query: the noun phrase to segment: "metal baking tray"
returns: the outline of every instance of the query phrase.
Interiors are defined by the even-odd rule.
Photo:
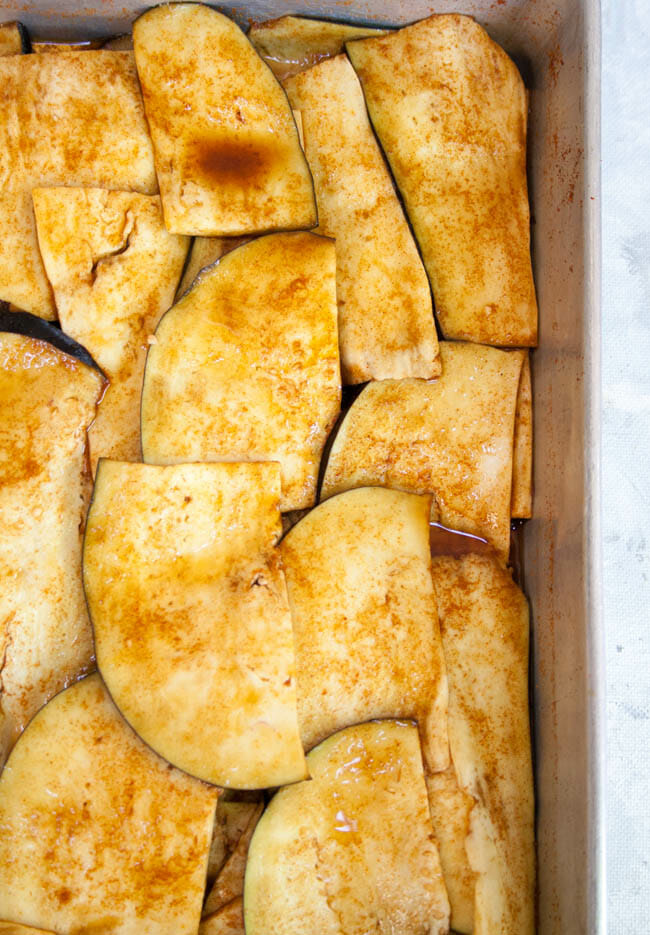
[[[435,12],[460,12],[474,15],[517,61],[530,92],[529,165],[534,263],[540,310],[540,348],[532,355],[535,420],[534,517],[524,529],[524,575],[533,617],[532,662],[536,766],[539,935],[603,935],[606,931],[604,883],[604,704],[600,556],[600,342],[599,135],[600,0],[346,0],[250,0],[235,6],[219,5],[244,25],[290,12],[381,25],[405,24]],[[147,7],[131,0],[97,0],[84,8],[74,0],[0,0],[0,22],[19,18],[37,39],[77,39],[115,35],[129,31],[132,20]]]

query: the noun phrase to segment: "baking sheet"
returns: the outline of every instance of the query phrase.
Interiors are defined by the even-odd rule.
[[[533,255],[540,310],[540,347],[533,356],[536,443],[534,519],[526,524],[524,538],[526,587],[533,610],[533,671],[536,768],[540,935],[605,933],[603,782],[604,711],[600,577],[600,367],[599,100],[600,24],[598,0],[441,0],[435,4],[414,0],[308,0],[299,4],[278,0],[253,0],[235,7],[221,6],[243,25],[290,12],[380,24],[403,24],[433,13],[454,11],[473,14],[517,61],[530,91],[529,175],[533,218]],[[19,18],[36,38],[67,39],[106,36],[128,31],[132,19],[149,5],[111,0],[84,9],[72,0],[28,3],[0,0],[0,22]]]

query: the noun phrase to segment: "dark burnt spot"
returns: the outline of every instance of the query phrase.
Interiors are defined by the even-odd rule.
[[[72,897],[72,893],[68,888],[63,888],[58,890],[56,894],[58,900],[60,904],[64,905],[70,902]]]
[[[210,138],[203,140],[194,140],[188,154],[188,176],[199,184],[211,186],[221,186],[249,188],[261,186],[279,159],[277,141],[272,137],[270,141],[245,139],[237,135],[227,138]]]

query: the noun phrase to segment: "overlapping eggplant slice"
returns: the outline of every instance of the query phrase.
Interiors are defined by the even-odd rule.
[[[297,232],[262,236],[232,251],[200,276],[191,290],[162,319],[148,354],[142,398],[142,447],[145,462],[154,462],[278,460],[282,469],[282,511],[313,506],[321,453],[340,406],[340,380],[335,279],[335,249],[333,241],[310,233]]]
[[[283,540],[280,548],[287,581],[295,641],[299,722],[304,746],[308,749],[343,727],[373,718],[389,716],[418,719],[425,758],[431,769],[444,769],[448,762],[446,723],[446,677],[431,581],[429,541],[430,496],[418,496],[376,487],[348,491],[321,504],[293,527]]]
[[[249,847],[254,831],[263,811],[263,802],[261,801],[255,805],[245,829],[240,837],[236,847],[226,862],[217,878],[209,890],[203,911],[204,918],[222,909],[235,899],[243,895],[245,871]]]
[[[466,343],[440,342],[443,376],[432,382],[409,380],[368,383],[346,414],[330,451],[322,487],[322,499],[352,487],[375,485],[434,495],[437,518],[446,526],[487,539],[503,559],[507,559],[510,539],[510,517],[515,409],[524,351],[507,351]]]
[[[55,935],[55,933],[31,927],[16,923],[0,921],[0,935]]]
[[[214,263],[227,253],[246,242],[250,237],[195,237],[192,243],[183,276],[177,290],[177,298],[179,299],[190,289],[200,272]]]
[[[398,935],[447,935],[449,908],[429,813],[416,725],[398,721],[378,721],[344,729],[315,748],[307,757],[311,780],[281,790],[275,795],[258,824],[251,843],[245,879],[244,906],[246,935],[301,935],[308,931],[325,935],[355,935],[384,929]]]
[[[287,15],[274,20],[252,24],[248,36],[260,55],[280,81],[284,82],[288,78],[315,65],[324,59],[338,55],[344,51],[345,42],[385,34],[386,30],[351,24],[297,16]]]
[[[207,874],[206,876],[208,887],[211,887],[217,877],[236,848],[258,806],[263,800],[261,792],[244,792],[229,790],[224,790],[220,796],[216,811],[208,862]]]
[[[276,546],[280,533],[280,470],[277,463],[145,465],[101,460],[84,540],[83,570],[84,584],[94,631],[98,667],[121,713],[144,740],[173,764],[202,779],[226,787],[255,789],[274,786],[305,778],[305,763],[298,729],[292,633],[285,582]]]
[[[513,465],[511,515],[514,518],[526,519],[532,517],[532,492],[533,432],[532,392],[530,359],[527,353],[522,368],[516,406],[513,449]]]
[[[144,745],[122,719],[109,697],[99,675],[95,673],[60,693],[38,713],[18,742],[0,778],[0,917],[20,919],[27,925],[62,932],[101,931],[121,935],[177,935],[198,930],[210,836],[218,791],[172,768]]]
[[[195,2],[160,5],[142,15],[133,25],[134,50],[154,149],[166,226],[171,232],[207,236],[231,236],[264,231],[311,228],[318,222],[312,182],[286,95],[237,24],[212,8]]]
[[[86,464],[86,431],[93,418],[105,382],[99,372],[45,342],[20,334],[0,333],[0,580],[0,766],[26,723],[50,697],[93,665],[92,637],[81,584],[81,531],[90,494]]]
[[[8,56],[0,59],[0,83],[4,90],[4,102],[0,112],[0,171],[4,180],[0,200],[0,299],[49,320],[56,317],[54,298],[40,257],[31,197],[32,188],[43,186],[94,186],[151,193],[157,192],[152,150],[132,53],[100,50],[43,55]]]
[[[371,119],[401,192],[432,286],[437,316],[445,337],[504,346],[535,346],[537,339],[537,310],[530,255],[530,221],[526,174],[526,136],[527,98],[524,84],[514,63],[472,18],[455,14],[435,15],[388,35],[348,43],[346,49],[362,85]]]
[[[292,106],[302,114],[305,150],[314,179],[319,213],[319,232],[336,240],[339,335],[343,380],[347,383],[360,383],[372,379],[415,377],[431,378],[440,374],[438,347],[428,280],[389,173],[369,123],[361,86],[346,56],[336,56],[288,80],[285,85]]]
[[[428,781],[436,834],[441,843],[443,869],[455,884],[448,887],[457,929],[477,935],[532,935],[534,928],[534,804],[528,702],[529,622],[527,601],[506,570],[490,556],[468,555],[461,557],[433,557],[433,578],[449,682],[449,742],[458,789],[472,797],[475,803],[469,817],[470,833],[465,842],[468,866],[445,865],[451,854],[458,854],[458,827],[463,818],[462,796],[454,794],[453,783],[447,785],[447,798],[437,779]],[[467,886],[468,867],[475,874],[473,926],[468,925]]]
[[[244,926],[243,903],[241,895],[217,911],[202,919],[199,928],[199,935],[246,935]]]
[[[24,54],[30,52],[30,45],[29,36],[24,26],[20,23],[16,21],[4,23],[0,25],[0,57]]]
[[[99,457],[131,461],[140,461],[140,398],[148,341],[163,314],[171,306],[189,246],[189,239],[168,233],[164,227],[159,197],[99,189],[56,188],[36,190],[32,193],[41,255],[53,291],[62,329],[87,348],[110,380],[89,435],[91,466],[94,474]]]

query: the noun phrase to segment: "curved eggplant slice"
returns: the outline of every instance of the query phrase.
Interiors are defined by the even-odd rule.
[[[335,249],[333,241],[310,233],[298,232],[260,237],[233,250],[200,276],[191,290],[161,320],[147,358],[142,398],[142,448],[145,462],[162,464],[195,461],[279,461],[282,473],[282,512],[314,505],[320,458],[329,432],[339,412],[341,397],[335,280]]]
[[[3,530],[0,546],[0,766],[26,723],[49,698],[93,665],[92,636],[81,584],[81,531],[90,494],[86,464],[86,431],[93,418],[104,384],[101,374],[43,341],[18,334],[0,333],[0,526]]]
[[[285,83],[291,105],[302,113],[305,151],[313,174],[319,212],[319,233],[336,238],[337,288],[342,375],[345,383],[360,383],[372,379],[433,378],[441,371],[429,283],[382,154],[370,125],[360,84],[346,56],[342,55],[322,62]]]
[[[312,779],[279,791],[271,801],[255,830],[249,851],[244,892],[245,927],[247,935],[303,935],[307,932],[323,935],[359,935],[380,930],[398,935],[447,935],[449,908],[429,814],[417,728],[412,724],[396,721],[378,721],[344,729],[318,746],[306,757]]]
[[[475,876],[473,935],[532,935],[534,928],[535,851],[534,844],[534,804],[528,699],[529,621],[527,601],[508,573],[494,558],[473,554],[461,558],[435,557],[431,563],[449,682],[449,734],[450,750],[459,788],[474,800],[466,846],[469,865]],[[453,824],[436,828],[439,837],[454,835]],[[455,897],[458,890],[450,886],[450,897]],[[435,789],[430,786],[430,796],[435,796]]]
[[[198,931],[209,842],[218,791],[169,766],[136,737],[113,705],[97,673],[60,693],[37,714],[15,747],[0,779],[0,916],[24,919],[27,924],[60,932],[102,931],[117,935],[176,935]]]
[[[320,493],[323,499],[350,488],[368,486],[386,486],[416,493],[433,493],[441,524],[488,540],[503,560],[507,561],[510,539],[510,516],[515,409],[524,351],[505,351],[468,343],[440,342],[443,376],[432,382],[409,380],[368,383],[348,412],[332,445]]]
[[[53,290],[62,328],[88,348],[110,380],[89,435],[91,467],[94,474],[100,456],[129,461],[140,461],[140,398],[148,342],[164,312],[171,306],[189,246],[189,239],[168,233],[164,227],[160,198],[136,193],[66,187],[34,190],[32,194],[41,255]]]
[[[206,236],[234,236],[273,230],[314,228],[317,218],[312,181],[285,93],[236,23],[212,8],[199,3],[176,3],[157,6],[137,19],[133,27],[134,50],[154,149],[166,225],[170,232]]]
[[[207,884],[211,886],[236,848],[262,798],[262,793],[254,792],[239,792],[225,789],[218,802],[209,854],[207,874]]]
[[[527,98],[523,81],[513,61],[470,16],[443,14],[430,17],[384,37],[349,42],[345,47],[363,87],[369,114],[401,192],[431,282],[438,320],[445,337],[503,346],[531,346],[537,343],[537,308],[530,253],[530,223],[526,171],[526,138]]]
[[[297,721],[293,643],[286,587],[276,543],[280,535],[280,471],[277,463],[148,465],[100,461],[85,537],[83,563],[84,584],[95,636],[98,667],[118,708],[135,730],[152,748],[189,773],[224,787],[253,789],[276,786],[306,777]]]
[[[260,801],[254,808],[246,827],[239,840],[235,849],[228,859],[209,891],[203,910],[204,917],[216,912],[223,908],[233,900],[243,895],[246,862],[251,839],[264,807],[263,802]]]
[[[63,353],[76,359],[90,367],[97,370],[104,375],[96,362],[85,347],[61,330],[58,324],[49,322],[28,312],[16,311],[10,311],[0,306],[0,332],[23,335],[36,340],[49,343]]]
[[[418,496],[377,487],[349,491],[320,504],[287,533],[280,546],[292,614],[297,670],[298,714],[303,744],[307,750],[340,728],[374,718],[395,716],[418,720],[425,759],[432,770],[444,769],[449,762],[446,723],[447,684],[432,584],[429,542],[430,496]]]
[[[266,22],[253,24],[247,35],[262,58],[281,82],[298,73],[310,68],[325,59],[344,53],[345,42],[385,34],[388,30],[297,16],[288,15]]]
[[[55,935],[55,933],[15,923],[0,921],[0,935]]]

